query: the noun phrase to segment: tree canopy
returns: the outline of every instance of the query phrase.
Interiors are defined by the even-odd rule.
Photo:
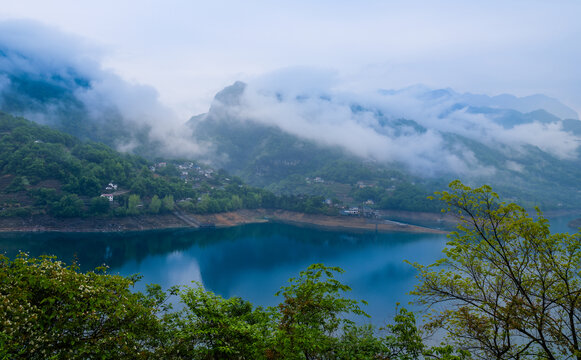
[[[538,208],[534,219],[523,208],[513,203],[505,204],[488,185],[473,189],[456,180],[450,186],[451,190],[437,194],[448,205],[446,210],[456,214],[460,220],[458,230],[452,233],[443,259],[429,266],[414,264],[419,272],[420,284],[414,292],[420,303],[430,306],[433,311],[427,323],[428,328],[445,330],[449,341],[470,352],[477,359],[581,359],[581,247],[580,234],[551,234],[548,222]]]
[[[145,294],[132,289],[138,278],[109,275],[104,267],[82,274],[75,264],[67,266],[53,257],[32,258],[23,253],[13,260],[0,255],[0,359],[49,359],[53,358],[82,359],[388,359],[403,360],[435,358],[454,360],[467,359],[463,354],[457,355],[451,347],[429,347],[424,345],[413,314],[401,308],[392,324],[383,329],[375,329],[368,325],[356,325],[353,317],[365,315],[361,307],[364,303],[345,296],[350,288],[334,278],[342,269],[313,264],[283,287],[279,294],[284,299],[278,306],[266,308],[258,307],[238,297],[227,299],[204,289],[201,285],[174,287],[165,292],[158,285],[148,285]],[[170,305],[179,302],[176,311]],[[180,300],[170,300],[176,294]]]

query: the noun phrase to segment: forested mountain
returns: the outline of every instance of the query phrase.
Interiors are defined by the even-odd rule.
[[[393,91],[381,90],[366,97],[327,91],[290,91],[274,88],[258,88],[238,82],[217,94],[208,113],[193,117],[189,122],[195,140],[213,144],[213,162],[254,185],[265,187],[279,193],[297,193],[306,192],[367,202],[383,208],[393,208],[401,191],[407,195],[425,196],[457,177],[471,183],[489,183],[508,197],[528,205],[540,204],[546,209],[578,206],[581,195],[577,180],[581,174],[579,143],[581,139],[581,122],[574,111],[555,100],[541,95],[523,98],[507,95],[494,97],[456,93],[450,89],[434,90],[419,86]],[[563,119],[540,107],[545,106],[555,112],[573,118]]]
[[[130,192],[137,199],[141,197],[148,199],[155,195],[163,197],[170,196],[184,197],[191,192],[176,178],[161,176],[154,177],[147,161],[134,155],[122,154],[101,143],[83,142],[73,136],[0,112],[0,182],[1,214],[5,216],[14,215],[28,215],[48,212],[58,216],[78,216],[89,213],[102,214],[112,211],[109,203],[117,205],[115,209],[115,215],[125,215]],[[134,209],[129,209],[129,213],[137,211],[138,202],[135,202]],[[101,194],[111,194],[111,201],[106,197]]]
[[[35,123],[0,112],[0,216],[24,216],[48,214],[60,217],[72,217],[92,215],[115,216],[150,214],[173,211],[177,207],[196,213],[214,213],[246,208],[277,208],[314,213],[328,213],[338,211],[324,202],[322,197],[288,196],[278,197],[267,191],[247,186],[238,178],[190,160],[170,160],[158,159],[154,163],[136,155],[120,153],[101,143],[82,141],[72,136]]]
[[[0,110],[61,130],[80,139],[103,143],[117,150],[142,156],[151,161],[159,157],[198,160],[237,176],[247,183],[281,195],[313,194],[346,205],[363,205],[385,209],[438,210],[436,206],[425,198],[458,177],[473,185],[490,184],[507,197],[528,206],[539,204],[545,209],[577,207],[581,197],[577,182],[581,174],[580,150],[581,124],[575,111],[556,100],[543,95],[534,95],[521,98],[507,94],[495,96],[458,93],[450,89],[432,89],[419,85],[397,90],[380,90],[364,93],[350,93],[322,85],[308,86],[300,78],[293,87],[281,82],[249,84],[238,82],[218,93],[208,113],[192,117],[189,122],[178,120],[158,102],[155,89],[128,84],[78,52],[41,57],[33,51],[16,44],[0,44]]]
[[[102,68],[92,52],[62,34],[53,34],[51,29],[36,29],[58,38],[56,42],[63,45],[56,49],[44,49],[43,44],[37,43],[33,45],[19,41],[17,37],[6,36],[0,40],[0,111],[25,118],[72,135],[80,139],[100,142],[119,150],[132,152],[153,159],[158,156],[175,155],[188,155],[189,147],[179,142],[179,124],[175,125],[175,115],[158,101],[158,95],[155,89],[142,85],[135,85],[125,81],[115,74]],[[172,141],[168,142],[166,137],[171,135]]]

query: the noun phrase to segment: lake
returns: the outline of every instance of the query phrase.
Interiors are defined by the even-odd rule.
[[[367,300],[370,304],[364,308],[372,317],[371,322],[376,325],[382,325],[393,317],[397,301],[407,306],[411,298],[406,294],[416,285],[415,270],[403,260],[425,264],[431,263],[440,257],[446,241],[445,235],[390,233],[347,233],[270,223],[220,229],[157,231],[117,234],[62,234],[54,233],[0,234],[0,250],[13,258],[21,249],[33,256],[52,254],[69,264],[75,258],[83,270],[92,269],[105,263],[110,267],[110,272],[123,275],[140,274],[144,277],[136,288],[144,289],[146,283],[158,283],[165,289],[173,285],[187,285],[194,281],[202,283],[205,288],[226,297],[239,296],[257,305],[269,306],[279,303],[281,299],[274,295],[288,280],[313,263],[323,263],[329,266],[339,266],[346,271],[340,279],[353,289],[349,297]],[[566,231],[566,219],[556,223],[552,231]]]

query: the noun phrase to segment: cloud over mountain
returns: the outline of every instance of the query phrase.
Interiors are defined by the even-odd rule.
[[[581,135],[564,128],[562,119],[546,111],[545,106],[562,115],[577,118],[577,113],[555,100],[542,95],[520,98],[508,95],[490,97],[483,95],[459,94],[450,89],[433,90],[419,85],[397,90],[384,90],[353,93],[343,88],[333,72],[302,68],[293,68],[266,75],[245,86],[239,84],[233,88],[222,92],[213,105],[214,113],[231,118],[277,127],[288,133],[326,145],[342,147],[362,158],[383,162],[402,163],[417,174],[432,175],[447,173],[462,175],[488,176],[494,174],[496,168],[476,154],[471,144],[479,143],[501,152],[511,159],[512,168],[517,169],[519,155],[531,146],[560,159],[577,159]]]
[[[488,176],[494,174],[501,168],[518,171],[525,169],[521,159],[532,148],[562,160],[578,160],[581,128],[577,112],[556,100],[539,94],[520,98],[507,94],[492,96],[456,92],[450,89],[432,89],[419,85],[396,90],[354,89],[336,71],[321,68],[297,67],[284,69],[251,79],[247,85],[240,83],[218,94],[208,115],[199,119],[222,119],[273,126],[289,134],[324,145],[342,148],[361,158],[384,163],[400,163],[416,174],[435,176],[446,172],[458,175]],[[107,142],[123,150],[136,149],[142,153],[176,155],[193,158],[213,149],[208,144],[200,145],[200,141],[171,110],[161,103],[156,88],[127,81],[101,65],[104,49],[90,45],[84,40],[38,23],[29,21],[0,21],[0,109],[66,130],[78,136]],[[487,160],[479,146],[491,149],[505,158],[496,162]]]
[[[82,137],[107,142],[121,149],[129,150],[146,143],[159,144],[158,149],[168,154],[187,155],[198,153],[200,149],[189,137],[183,136],[183,123],[171,110],[160,103],[157,92],[153,87],[129,82],[101,66],[100,61],[103,50],[81,39],[53,28],[31,21],[0,21],[0,109],[23,116],[44,124],[48,124]]]

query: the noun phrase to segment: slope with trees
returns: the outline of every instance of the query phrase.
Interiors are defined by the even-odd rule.
[[[267,308],[257,307],[240,298],[225,299],[204,289],[200,284],[190,287],[174,287],[165,292],[155,285],[148,286],[145,293],[133,292],[132,287],[139,278],[106,274],[105,267],[81,274],[75,264],[67,266],[51,257],[32,258],[22,254],[12,261],[0,255],[0,357],[14,359],[45,359],[49,358],[92,359],[112,358],[121,359],[401,359],[439,358],[457,360],[470,358],[468,353],[445,346],[430,347],[423,343],[413,313],[400,309],[393,323],[380,330],[353,322],[353,316],[367,316],[363,310],[364,302],[351,299],[345,295],[351,288],[334,278],[342,269],[315,264],[303,271],[278,293],[283,298],[279,306]],[[174,296],[179,297],[179,310],[173,310],[170,300]]]
[[[274,196],[271,192],[245,185],[240,179],[189,160],[172,160],[158,159],[152,162],[138,156],[120,153],[101,143],[81,141],[70,135],[0,112],[0,216],[28,216],[46,214],[58,217],[101,216],[118,216],[167,213],[175,210],[178,205],[183,210],[201,214],[224,212],[246,208],[277,208],[314,213],[337,213],[336,209],[324,203],[324,198],[309,196]]]

